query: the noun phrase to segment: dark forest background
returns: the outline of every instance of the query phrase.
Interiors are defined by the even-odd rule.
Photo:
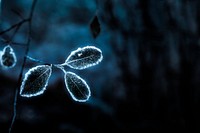
[[[26,132],[81,133],[86,133],[90,132],[101,133],[109,131],[123,133],[144,132],[148,131],[161,132],[177,131],[196,132],[200,132],[200,37],[200,0],[38,0],[34,14],[33,21],[33,33],[29,56],[51,63],[63,63],[72,50],[88,45],[93,45],[101,49],[103,53],[104,59],[99,65],[83,70],[75,70],[69,69],[77,74],[87,81],[91,89],[92,95],[89,101],[85,103],[80,103],[73,101],[66,89],[63,78],[63,73],[55,69],[44,94],[33,98],[28,98],[18,97],[17,118],[13,128],[13,132]],[[7,70],[0,68],[0,133],[7,132],[12,118],[14,94],[25,50],[23,46],[15,45],[12,47],[15,50],[18,61],[15,67]],[[12,11],[14,10],[26,17],[30,10],[32,0],[2,0],[1,31],[20,21],[20,18]],[[95,16],[97,16],[101,29],[96,39],[92,34],[90,26],[92,21]],[[27,26],[24,25],[14,39],[17,42],[23,43],[27,38]],[[27,72],[30,68],[40,64],[31,61],[27,61],[24,72]],[[10,38],[12,31],[0,37],[5,40]],[[1,41],[0,47],[1,51],[6,44]]]

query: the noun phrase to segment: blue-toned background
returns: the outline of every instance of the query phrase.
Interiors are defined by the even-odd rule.
[[[29,98],[18,97],[17,112],[17,118],[13,128],[13,132],[43,132],[64,133],[68,132],[77,133],[86,133],[91,132],[100,133],[110,131],[114,132],[127,133],[150,131],[158,132],[178,131],[199,132],[200,118],[200,42],[199,38],[200,30],[200,1],[196,0],[97,0],[38,0],[33,18],[32,35],[29,56],[50,63],[63,63],[66,59],[72,50],[89,45],[94,45],[102,50],[104,58],[102,62],[96,66],[83,70],[76,70],[68,69],[85,79],[90,87],[92,94],[90,100],[85,103],[80,103],[73,101],[66,89],[62,71],[54,69],[47,88],[44,94],[33,98]],[[23,44],[27,41],[27,25],[24,25],[15,37],[14,41],[23,45],[13,45],[18,61],[15,67],[11,69],[7,69],[0,68],[0,133],[7,132],[12,118],[14,94],[25,51]],[[26,18],[28,16],[32,2],[32,0],[2,0],[1,23],[1,31],[20,21],[20,17],[13,13],[13,10],[17,11]],[[97,38],[93,38],[90,27],[90,23],[96,14],[99,20],[101,31]],[[25,67],[24,74],[32,67],[40,64],[28,60]],[[1,36],[2,39],[8,40],[12,34],[12,31]],[[0,45],[1,51],[5,45],[2,41]]]

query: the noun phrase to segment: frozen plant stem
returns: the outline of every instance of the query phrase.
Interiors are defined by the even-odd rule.
[[[18,31],[21,26],[25,23],[27,22],[28,24],[28,39],[25,46],[26,47],[25,52],[25,53],[22,65],[18,79],[17,86],[15,90],[13,109],[13,114],[11,123],[9,129],[9,133],[13,132],[12,131],[13,126],[15,121],[17,112],[16,113],[17,105],[17,100],[19,92],[19,88],[22,80],[22,77],[24,69],[26,62],[27,56],[29,52],[29,48],[31,40],[32,33],[31,30],[32,32],[31,26],[32,28],[32,21],[33,15],[37,1],[38,0],[33,0],[33,1],[30,11],[29,17],[27,19],[23,19],[23,20],[13,25],[9,28],[5,30],[0,32],[0,35],[2,35],[10,31],[15,28],[16,28],[13,35],[11,36],[10,41],[11,42],[15,35]]]
[[[34,62],[48,64],[40,60],[33,58],[29,56],[26,56],[26,58]]]

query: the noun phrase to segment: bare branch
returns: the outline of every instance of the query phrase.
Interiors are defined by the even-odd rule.
[[[20,26],[26,22],[30,21],[28,20],[30,19],[25,19],[13,25],[9,28],[5,30],[0,32],[0,35],[2,35],[6,33],[20,25]]]
[[[13,13],[14,13],[18,16],[23,20],[24,18],[21,13],[17,10],[13,9],[11,9]]]
[[[23,73],[26,62],[27,57],[29,50],[29,46],[30,46],[32,31],[31,33],[32,28],[31,30],[32,24],[32,19],[34,11],[37,1],[38,0],[34,0],[32,4],[30,14],[28,19],[21,21],[21,23],[16,24],[13,26],[12,25],[10,29],[9,27],[9,30],[6,30],[8,31],[14,28],[11,28],[14,27],[20,26],[19,27],[23,24],[23,23],[28,22],[29,26],[28,30],[29,30],[27,43],[26,44],[26,49],[25,54],[22,65],[18,80],[16,89],[15,90],[15,95],[13,109],[13,115],[11,124],[9,129],[9,133],[11,133],[13,125],[15,121],[17,113],[16,114],[17,105],[17,101],[19,89],[20,83],[21,85],[22,77]],[[2,32],[5,33],[7,32]]]

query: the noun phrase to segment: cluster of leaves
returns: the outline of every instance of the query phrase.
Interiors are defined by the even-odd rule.
[[[68,90],[71,96],[75,101],[84,102],[88,100],[91,94],[90,89],[86,82],[80,77],[74,73],[65,71],[64,66],[67,66],[71,68],[81,70],[96,65],[100,62],[101,62],[103,58],[101,50],[93,46],[85,46],[87,47],[79,48],[76,50],[71,52],[71,53],[63,64],[59,64],[41,65],[31,68],[25,75],[20,88],[20,95],[23,97],[31,97],[41,95],[45,91],[48,84],[48,82],[52,72],[52,68],[55,67],[61,69],[64,73],[64,78],[67,90]],[[0,64],[3,68],[7,69],[12,68],[16,65],[17,59],[15,53],[13,49],[10,45],[8,45],[4,47],[3,51],[0,51]],[[99,34],[100,32],[100,26],[99,21],[97,16],[95,15],[90,24],[91,33],[95,39]],[[15,32],[13,36],[14,36],[17,31],[22,24],[26,22],[30,22],[30,21],[32,17],[32,13],[30,13],[30,18],[26,20],[27,19],[24,20],[20,23],[16,25],[17,27]],[[28,56],[25,56],[28,58],[34,61],[39,61],[40,63],[40,60],[36,60]],[[19,13],[14,12],[14,13],[19,14]]]
[[[100,49],[93,46],[87,46],[82,48],[78,48],[77,50],[71,52],[71,53],[68,57],[63,64],[51,64],[39,65],[32,68],[28,70],[23,79],[22,80],[22,76],[26,62],[27,57],[28,58],[33,61],[43,62],[42,61],[34,59],[28,56],[30,43],[31,43],[32,31],[31,33],[32,24],[32,20],[35,7],[37,0],[33,0],[29,15],[29,17],[25,19],[18,11],[13,10],[14,13],[19,16],[23,20],[13,25],[9,28],[5,30],[0,32],[0,36],[14,29],[13,35],[10,38],[9,43],[4,43],[9,45],[4,47],[2,51],[0,49],[0,66],[5,69],[13,68],[17,64],[17,59],[14,51],[11,46],[14,44],[13,39],[15,35],[23,24],[28,23],[28,38],[25,44],[26,49],[24,58],[18,81],[19,85],[21,82],[20,90],[16,89],[15,91],[15,95],[13,107],[13,115],[11,124],[9,129],[9,133],[12,131],[12,128],[16,118],[16,109],[18,93],[19,91],[20,96],[29,98],[43,94],[46,89],[47,85],[48,85],[49,79],[52,73],[52,69],[55,68],[61,69],[64,73],[64,79],[66,87],[73,100],[80,102],[84,102],[88,100],[91,94],[90,88],[84,79],[72,72],[65,70],[65,66],[75,69],[81,70],[96,65],[101,62],[103,58],[102,53]],[[91,32],[94,38],[98,36],[100,32],[100,24],[96,15],[91,22],[90,26]],[[1,0],[0,1],[0,9],[1,7]],[[0,11],[1,13],[1,8]]]
[[[50,77],[52,72],[53,67],[61,69],[64,73],[64,78],[67,90],[73,99],[74,100],[80,102],[84,102],[88,100],[91,94],[90,89],[85,80],[80,77],[74,73],[73,72],[65,71],[64,66],[68,66],[71,68],[80,70],[96,65],[100,62],[101,62],[103,58],[101,50],[93,46],[85,46],[87,47],[79,48],[76,50],[71,52],[71,53],[63,64],[40,65],[32,68],[26,73],[21,85],[20,90],[20,94],[22,97],[26,97],[31,98],[29,97],[37,96],[43,94],[46,89]],[[6,67],[11,67],[11,63],[13,68],[16,62],[16,58],[12,48],[8,45],[4,49],[1,55],[2,55],[1,64],[2,64]]]

